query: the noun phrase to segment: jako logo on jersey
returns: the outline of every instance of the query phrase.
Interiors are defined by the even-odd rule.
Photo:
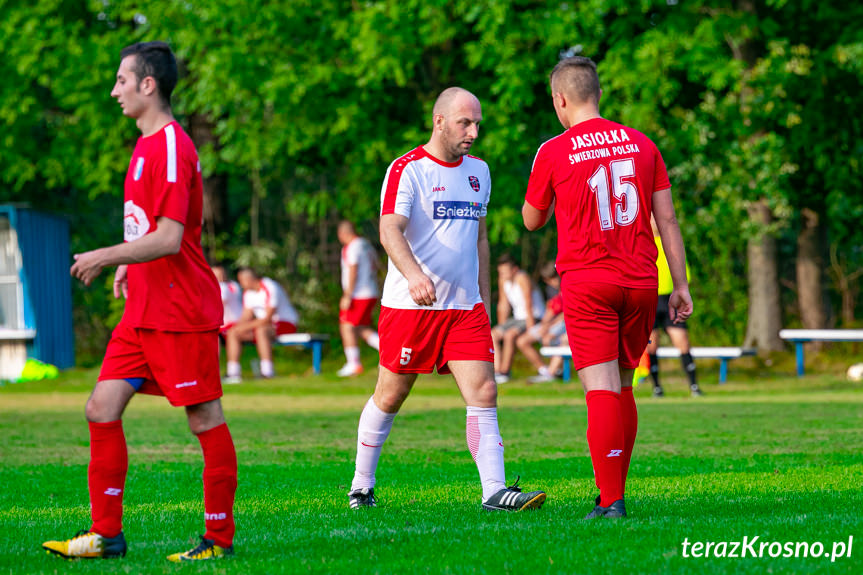
[[[104,493],[105,495],[114,496],[118,496],[122,493],[122,489],[116,488],[108,488]]]
[[[136,164],[134,175],[133,174],[134,181],[139,181],[142,175],[144,164],[144,157],[139,157]]]
[[[477,202],[455,201],[434,201],[434,219],[456,219],[473,220],[477,221],[481,216],[481,212],[482,204]]]
[[[617,457],[621,456],[622,452],[622,450],[610,450],[606,458]]]
[[[442,192],[446,190],[445,186],[442,186],[438,187],[433,187],[432,192]]]
[[[136,240],[145,235],[149,230],[149,219],[143,209],[135,204],[131,199],[124,203],[124,239],[128,242]]]
[[[205,513],[205,520],[223,520],[227,518],[227,514],[225,513]]]
[[[180,383],[175,385],[175,388],[182,388],[189,387],[197,385],[198,382],[196,380],[194,381]]]
[[[474,192],[479,192],[480,190],[480,183],[477,177],[475,176],[469,176],[469,183]]]

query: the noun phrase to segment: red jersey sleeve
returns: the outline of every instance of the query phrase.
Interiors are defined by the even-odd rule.
[[[527,191],[525,199],[530,205],[539,210],[544,211],[550,207],[554,197],[554,190],[552,184],[552,165],[549,148],[545,143],[541,146],[537,152],[529,179]]]
[[[164,153],[160,153],[156,156],[153,168],[151,186],[154,200],[153,205],[153,215],[154,219],[164,216],[181,223],[185,225],[188,216],[190,199],[197,162],[195,154],[189,151],[178,138],[173,123],[164,128],[165,140],[165,146]]]
[[[671,186],[665,163],[657,147],[654,145],[655,162],[654,177],[654,192],[669,189]]]

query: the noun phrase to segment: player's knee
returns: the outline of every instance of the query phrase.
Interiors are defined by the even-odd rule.
[[[99,423],[105,423],[118,419],[114,412],[105,402],[93,397],[91,397],[87,402],[85,408],[85,416],[88,422]]]
[[[407,395],[399,390],[389,390],[376,392],[375,402],[381,410],[387,413],[394,413],[398,412]]]
[[[480,404],[482,406],[492,406],[496,405],[497,395],[497,385],[493,378],[488,378],[478,388],[476,392],[476,399]]]
[[[504,340],[510,343],[514,343],[518,338],[520,334],[517,330],[510,330],[504,334]]]

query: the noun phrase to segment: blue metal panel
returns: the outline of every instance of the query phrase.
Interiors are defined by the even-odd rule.
[[[71,279],[69,274],[70,258],[68,222],[63,218],[42,213],[28,208],[0,206],[0,210],[10,214],[10,221],[16,229],[23,263],[21,275],[24,289],[24,319],[25,327],[36,330],[36,337],[29,352],[32,357],[63,368],[73,367],[74,363],[74,338],[72,324]]]

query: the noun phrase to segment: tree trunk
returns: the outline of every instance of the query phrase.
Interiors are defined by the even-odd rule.
[[[203,234],[208,256],[212,258],[215,254],[217,233],[221,231],[226,231],[227,221],[227,175],[215,173],[203,178]],[[219,146],[213,131],[213,125],[207,116],[197,114],[191,114],[188,119],[190,136],[199,150],[209,146],[217,150]]]
[[[749,307],[747,332],[743,347],[756,347],[761,352],[779,351],[783,349],[783,343],[778,334],[781,324],[781,309],[780,305],[776,240],[770,233],[763,232],[749,239],[747,251],[748,259]],[[749,206],[749,216],[759,229],[767,229],[773,218],[771,211],[763,199]]]
[[[809,329],[822,329],[826,327],[827,319],[822,276],[823,260],[821,256],[820,241],[819,215],[810,208],[802,208],[801,213],[801,228],[797,240],[797,254],[796,271],[798,294],[798,303],[803,327]],[[823,346],[823,342],[813,342],[812,348],[819,351]]]

